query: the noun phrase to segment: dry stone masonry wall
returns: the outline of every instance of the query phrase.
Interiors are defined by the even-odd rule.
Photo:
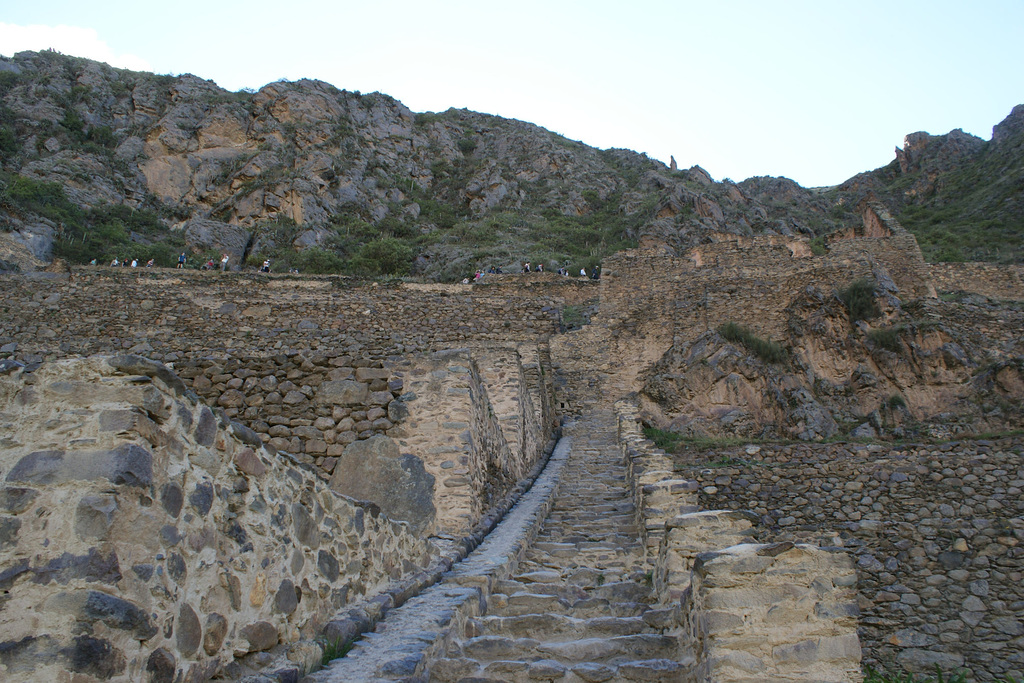
[[[602,282],[601,318],[629,329],[632,319],[653,317],[672,326],[672,340],[691,339],[728,321],[740,322],[771,338],[781,336],[787,327],[786,311],[795,293],[813,285],[827,291],[844,287],[859,278],[872,277],[882,269],[901,289],[919,297],[930,292],[926,266],[911,234],[890,239],[856,238],[831,242],[832,254],[820,257],[813,256],[806,240],[773,236],[745,238],[733,235],[719,235],[716,242],[691,249],[685,257],[673,257],[658,249],[623,251],[607,259]],[[898,247],[889,244],[896,239],[902,240]]]
[[[936,263],[929,266],[937,290],[947,292],[965,291],[983,295],[995,299],[1007,299],[1017,301],[1024,301],[1024,265],[1000,265],[985,263]]]
[[[538,354],[535,345],[488,350],[481,358],[468,349],[459,349],[408,359],[398,365],[405,380],[405,392],[401,401],[404,417],[388,432],[403,452],[415,453],[434,482],[433,496],[437,514],[436,532],[456,536],[466,533],[496,501],[500,499],[539,462],[557,425],[553,415],[535,412],[534,406],[545,403],[542,395],[551,392],[546,383],[530,382],[523,369],[523,354]],[[345,477],[343,469],[337,478]]]
[[[29,362],[76,354],[125,349],[167,362],[208,403],[254,430],[264,443],[318,469],[329,479],[349,446],[381,436],[399,438],[408,464],[424,472],[405,483],[431,499],[428,518],[441,509],[441,516],[417,530],[459,535],[474,525],[489,504],[503,495],[538,461],[554,427],[552,390],[541,368],[547,353],[536,345],[557,329],[563,307],[593,293],[597,285],[553,276],[512,278],[474,286],[415,285],[390,287],[338,278],[286,279],[205,273],[129,272],[100,268],[78,270],[70,277],[4,278],[0,283],[7,296],[0,320],[0,340],[10,356]],[[508,366],[495,371],[488,390],[477,375],[475,361],[463,359],[471,374],[451,374],[460,385],[434,395],[417,379],[418,393],[406,387],[424,354],[461,343],[476,344],[476,354],[490,353],[488,363]],[[363,499],[373,489],[367,481],[345,485],[336,475],[335,487]],[[506,403],[502,426],[486,403],[491,399]],[[461,451],[458,457],[434,458],[445,448]],[[419,427],[416,435],[399,426],[407,418]],[[505,445],[506,432],[514,447]]]
[[[636,512],[649,553],[653,551],[653,583],[660,600],[676,609],[677,621],[669,632],[692,645],[695,663],[686,680],[737,683],[808,680],[852,683],[861,680],[861,646],[857,633],[858,609],[855,590],[857,576],[852,558],[838,549],[789,542],[757,544],[752,521],[758,518],[748,511],[701,510],[697,504],[698,481],[678,477],[670,457],[641,436],[636,407],[625,400],[616,403],[619,439],[636,505]]]
[[[697,457],[679,473],[696,481],[701,507],[753,511],[760,519],[756,533],[762,540],[778,542],[810,541],[845,547],[855,560],[859,577],[860,629],[867,664],[926,672],[967,666],[980,681],[1024,674],[1024,560],[1024,438],[928,445],[809,444],[723,449]]]
[[[308,669],[319,659],[320,649],[308,641],[342,607],[428,565],[438,549],[402,525],[332,491],[312,468],[264,448],[256,434],[205,406],[165,367],[132,355],[46,363],[33,372],[9,365],[0,379],[0,479],[0,543],[4,554],[0,573],[0,663],[10,680],[57,680],[73,671],[87,680],[152,681],[205,680],[225,666],[259,665],[281,641],[294,644],[286,653],[298,669]]]

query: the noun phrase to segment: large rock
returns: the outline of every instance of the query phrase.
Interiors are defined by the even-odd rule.
[[[367,440],[355,442],[346,447],[337,465],[330,482],[331,488],[347,496],[376,503],[389,518],[408,522],[413,531],[419,534],[427,534],[432,530],[436,514],[433,498],[434,488],[434,477],[425,471],[422,460],[410,454],[401,454],[397,444],[391,439],[381,434]]]
[[[229,268],[234,268],[241,264],[250,240],[250,232],[240,227],[208,219],[194,218],[186,222],[184,226],[185,239],[190,248],[197,251],[214,250],[230,254]]]
[[[369,395],[368,386],[361,382],[350,380],[330,380],[322,383],[317,390],[316,399],[319,404],[347,406],[364,404]]]
[[[6,477],[9,482],[40,484],[57,484],[65,481],[107,479],[113,484],[144,487],[152,483],[152,453],[137,444],[122,444],[110,450],[84,451],[35,451],[21,458]]]

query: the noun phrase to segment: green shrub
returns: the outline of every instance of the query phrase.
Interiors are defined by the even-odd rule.
[[[875,300],[877,286],[873,280],[862,278],[853,282],[846,288],[838,292],[839,297],[847,307],[851,323],[860,320],[871,320],[881,315]]]
[[[900,341],[900,335],[906,328],[902,325],[898,325],[894,327],[870,329],[866,335],[871,342],[880,347],[893,352],[899,352],[902,348]]]
[[[727,322],[718,328],[718,333],[728,341],[741,344],[748,350],[763,361],[769,363],[782,363],[786,361],[788,355],[785,348],[776,342],[758,337],[752,330],[734,322]]]
[[[588,322],[579,306],[571,305],[566,305],[562,311],[562,323],[569,329],[578,329]]]
[[[84,129],[85,123],[80,114],[73,107],[67,107],[64,116],[58,124],[66,130],[70,138],[76,142],[83,142],[86,138],[86,134]]]
[[[424,126],[444,120],[444,113],[424,112],[422,113],[418,113],[414,115],[414,124],[420,126]]]
[[[351,261],[350,268],[353,274],[370,276],[381,275],[406,275],[410,272],[413,255],[412,248],[400,240],[392,238],[382,238],[362,245]]]
[[[905,399],[901,395],[897,393],[890,396],[886,403],[887,407],[891,410],[897,410],[906,407],[906,403]]]
[[[117,146],[117,141],[112,130],[109,126],[94,126],[88,130],[87,136],[87,140],[103,148],[113,148]]]
[[[14,132],[9,126],[4,126],[0,128],[0,153],[7,157],[11,156],[17,153],[19,149],[18,141]]]
[[[457,144],[458,149],[465,155],[468,155],[475,151],[477,144],[472,138],[467,136],[460,139]]]
[[[824,256],[827,252],[824,235],[812,238],[809,243],[812,254],[816,256]]]
[[[345,261],[338,254],[320,247],[313,247],[296,253],[288,260],[291,266],[303,273],[316,274],[336,274],[345,271]]]

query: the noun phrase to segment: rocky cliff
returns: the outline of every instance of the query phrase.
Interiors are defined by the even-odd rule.
[[[931,261],[982,261],[1019,264],[1024,258],[1021,236],[1024,231],[1024,194],[1021,189],[1024,178],[1024,105],[1018,105],[1002,122],[994,126],[991,140],[986,142],[957,128],[945,135],[931,135],[922,131],[906,135],[903,149],[897,148],[895,159],[887,166],[857,175],[834,189],[838,197],[851,201],[870,192],[887,204],[901,223],[916,236],[927,259]]]
[[[0,59],[0,260],[9,268],[31,269],[58,256],[76,262],[133,258],[169,266],[183,250],[193,266],[229,253],[231,268],[272,259],[275,269],[366,274],[417,274],[432,279],[458,279],[481,267],[516,268],[521,261],[592,268],[605,256],[629,245],[660,245],[681,251],[707,240],[709,233],[822,235],[857,223],[856,202],[869,190],[902,207],[945,206],[948,185],[981,184],[983,177],[961,172],[969,160],[1006,157],[1006,163],[985,166],[985,173],[1005,173],[1010,188],[1020,174],[1020,113],[1017,109],[990,144],[957,132],[939,138],[915,133],[892,165],[854,178],[838,188],[808,190],[782,177],[716,182],[699,167],[679,171],[628,150],[597,150],[530,124],[463,110],[416,114],[386,94],[349,92],[318,81],[274,82],[255,92],[228,92],[194,75],[171,77],[116,69],[96,62],[44,51]],[[980,205],[978,231],[1020,231],[1019,216],[994,224]],[[1018,259],[1012,248],[993,256]]]

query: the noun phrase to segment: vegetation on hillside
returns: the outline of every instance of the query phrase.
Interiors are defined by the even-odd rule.
[[[0,226],[11,231],[29,231],[54,241],[48,253],[78,263],[127,255],[167,265],[171,255],[184,248],[200,259],[211,247],[188,244],[178,226],[196,217],[238,226],[253,235],[244,259],[253,267],[270,257],[276,269],[371,275],[415,275],[436,280],[457,280],[489,267],[517,268],[524,261],[591,271],[608,255],[643,241],[681,251],[709,239],[710,233],[802,235],[813,239],[860,223],[855,206],[867,191],[874,192],[918,238],[927,259],[1024,262],[1024,135],[1009,126],[999,142],[973,142],[950,157],[942,135],[929,139],[918,165],[903,173],[897,161],[834,188],[805,189],[784,177],[715,182],[699,167],[676,170],[627,149],[598,150],[530,124],[465,110],[412,114],[387,94],[347,92],[313,81],[272,83],[259,92],[228,92],[193,75],[175,77],[127,71],[49,51],[4,58],[0,77]],[[826,251],[823,240],[812,242],[816,254]]]

